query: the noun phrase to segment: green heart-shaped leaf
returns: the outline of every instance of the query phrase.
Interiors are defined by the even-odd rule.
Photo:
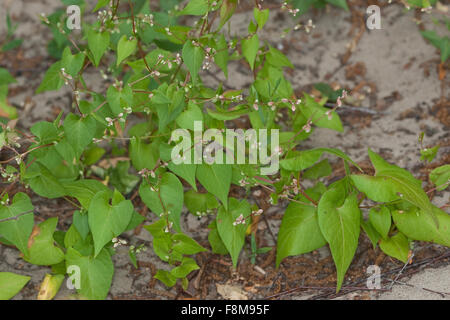
[[[130,200],[125,200],[121,194],[117,191],[114,192],[111,204],[109,203],[110,197],[110,191],[101,191],[95,195],[91,201],[88,212],[88,218],[89,226],[93,236],[95,252],[95,257],[98,255],[105,245],[115,237],[119,236],[127,227],[131,219],[133,211],[133,206]]]
[[[27,246],[28,240],[33,228],[34,222],[33,212],[31,212],[14,219],[0,222],[0,235],[16,246],[24,255],[28,255],[28,250]],[[33,206],[29,198],[26,194],[19,192],[14,197],[11,206],[0,206],[0,219],[12,218],[31,210],[33,210]]]
[[[343,282],[346,271],[350,265],[357,248],[360,229],[360,222],[361,216],[356,195],[351,193],[346,199],[344,187],[339,187],[330,189],[324,193],[318,205],[318,218],[320,229],[324,237],[329,244],[330,248],[337,270],[337,291],[339,291]]]
[[[58,222],[58,218],[54,217],[49,219],[34,227],[33,231],[28,242],[29,255],[24,257],[25,260],[33,264],[40,265],[52,265],[60,263],[64,258],[64,253],[59,247],[55,246],[55,241],[53,237]]]
[[[118,66],[120,63],[134,52],[137,46],[137,39],[133,38],[132,39],[128,39],[124,34],[120,39],[118,43],[117,54],[117,61],[116,65]]]
[[[251,209],[249,204],[245,199],[240,202],[234,198],[229,198],[229,206],[228,210],[223,206],[219,208],[216,220],[217,222],[217,230],[224,244],[231,256],[234,266],[237,267],[238,258],[244,244],[247,227],[249,222],[248,219],[251,213]],[[235,225],[234,222],[241,216],[246,219],[244,223]]]
[[[66,256],[66,266],[75,266],[79,267],[80,285],[78,292],[83,296],[90,299],[101,300],[105,299],[107,295],[112,282],[112,279],[114,271],[114,266],[109,253],[105,248],[101,250],[96,257],[90,256],[84,256],[79,252],[73,248],[68,248]]]

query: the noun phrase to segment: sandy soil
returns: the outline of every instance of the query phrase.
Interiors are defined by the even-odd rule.
[[[316,26],[311,35],[301,32],[290,33],[284,40],[280,38],[282,29],[295,24],[286,14],[272,12],[262,37],[287,54],[296,68],[288,73],[296,90],[311,92],[311,85],[318,82],[337,84],[350,90],[354,97],[359,97],[359,106],[367,111],[344,108],[341,114],[346,132],[338,134],[327,130],[317,130],[302,147],[332,147],[342,149],[362,165],[368,166],[367,147],[380,152],[387,160],[410,170],[426,184],[427,174],[434,166],[450,162],[449,75],[440,81],[437,69],[439,56],[435,48],[423,40],[413,12],[406,12],[399,4],[382,7],[382,30],[365,31],[357,18],[364,13],[365,6],[358,7],[351,13],[333,8],[318,12],[312,12],[300,18],[304,22],[311,18]],[[248,261],[248,251],[244,249],[238,270],[233,272],[229,258],[206,254],[197,256],[203,275],[195,274],[188,292],[193,296],[201,298],[223,298],[224,286],[249,298],[262,298],[301,286],[310,285],[334,285],[335,273],[328,248],[323,248],[311,254],[287,259],[279,270],[274,269],[273,253],[257,258],[257,264],[266,274],[257,271]],[[62,5],[56,0],[26,1],[0,0],[0,40],[5,31],[5,8],[20,25],[16,34],[25,40],[19,53],[0,58],[0,66],[8,68],[18,79],[18,84],[12,86],[9,102],[18,106],[20,115],[19,126],[26,128],[38,120],[53,119],[59,110],[70,111],[71,103],[68,89],[34,95],[44,71],[52,62],[46,51],[46,45],[51,36],[46,27],[40,24],[38,15],[42,12],[49,14]],[[417,271],[414,275],[398,278],[406,284],[395,283],[391,292],[369,294],[363,291],[357,291],[338,297],[344,299],[437,299],[450,298],[423,289],[450,293],[450,274],[449,249],[431,244],[416,244],[417,256],[410,269]],[[140,267],[137,271],[129,262],[126,248],[121,248],[114,258],[116,270],[109,297],[113,299],[128,298],[168,299],[189,294],[167,289],[150,276],[159,268],[168,268],[149,250],[138,256]],[[0,245],[0,271],[11,271],[33,276],[31,281],[15,299],[29,299],[37,296],[37,290],[48,268],[29,265],[20,258],[16,250]],[[378,263],[384,271],[402,268],[398,263],[371,248],[366,237],[361,237],[362,246],[358,251],[345,285],[363,281],[367,265]],[[243,88],[250,82],[250,75],[239,65],[233,64],[230,71],[230,78],[225,80],[218,71],[204,76],[204,80],[214,82],[222,78],[226,85],[233,88]],[[209,217],[198,219],[190,215],[184,215],[183,229],[206,246]],[[418,133],[425,131],[425,145],[433,146],[438,143],[442,145],[434,165],[426,166],[419,161]],[[43,213],[42,218],[57,215],[70,216],[71,209],[63,202],[37,200],[33,202]],[[322,290],[299,290],[292,294],[279,296],[286,299],[337,298]],[[249,11],[243,11],[233,16],[232,33],[245,34],[250,17]],[[267,214],[268,225],[275,234],[281,221],[283,208],[272,207]],[[151,236],[143,230],[137,234],[130,232],[125,236],[133,243],[145,243],[151,246]],[[88,84],[101,91],[106,85],[96,71],[89,71]],[[262,246],[275,245],[266,225],[262,224],[258,234]],[[441,206],[449,202],[449,191],[435,193],[434,204]],[[423,25],[444,34],[446,30],[431,23],[429,15],[422,15]],[[414,267],[416,262],[440,255],[446,258]],[[74,294],[63,286],[56,298],[66,298]],[[60,219],[60,228],[65,229],[72,219]],[[390,281],[384,281],[383,287],[390,288]],[[155,217],[149,213],[150,222]],[[438,101],[445,103],[436,107]]]

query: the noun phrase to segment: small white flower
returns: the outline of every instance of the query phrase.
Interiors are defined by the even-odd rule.
[[[178,53],[177,52],[174,62],[177,64],[181,64],[181,55]]]
[[[245,219],[243,215],[244,214],[240,214],[237,219],[233,222],[233,226],[236,226],[240,224],[245,224]]]
[[[308,121],[303,127],[303,131],[304,129],[306,133],[309,133],[311,130],[311,123],[312,125],[311,121]]]
[[[279,146],[278,146],[275,148],[275,152],[279,154],[280,156],[283,152],[283,151],[281,147]]]
[[[113,124],[113,119],[109,117],[106,117],[105,120],[106,121],[108,126],[112,126]]]
[[[250,183],[246,181],[244,177],[243,179],[240,180],[239,183],[241,187],[244,187],[248,184]]]
[[[262,214],[263,213],[263,209],[258,209],[257,211],[253,211],[252,213],[254,216],[258,216]]]

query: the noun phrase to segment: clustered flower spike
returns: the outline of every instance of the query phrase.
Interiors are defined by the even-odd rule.
[[[284,154],[283,153],[283,149],[279,146],[275,148],[275,152],[276,152],[280,155]]]
[[[127,114],[131,114],[132,112],[132,108],[130,107],[125,107],[124,110]]]
[[[341,96],[338,97],[336,103],[337,103],[337,107],[341,107],[342,105],[342,99],[345,99],[347,96],[347,91],[345,90],[343,90]]]
[[[243,178],[240,180],[239,179],[239,183],[241,187],[245,187],[245,186],[250,184],[251,183],[247,181],[245,177]]]
[[[258,99],[256,99],[253,105],[253,108],[257,111],[259,109],[258,104]]]
[[[165,233],[169,233],[171,228],[172,228],[173,224],[173,222],[169,222],[168,226],[165,227]]]
[[[296,110],[296,106],[300,104],[301,103],[301,99],[296,100],[295,102],[293,101],[289,102],[291,103],[291,109],[294,113]]]
[[[156,176],[155,172],[152,170],[146,169],[148,168],[144,168],[137,173],[142,176],[144,178],[148,178],[150,176],[153,178],[157,177]]]
[[[113,247],[115,248],[122,245],[126,245],[127,243],[127,241],[122,239],[119,239],[115,237],[115,238],[112,239],[113,245],[114,243]]]
[[[7,182],[11,182],[15,180],[16,177],[14,173],[9,173],[2,167],[0,167],[1,177],[8,180],[7,181]],[[6,199],[6,205],[9,201],[9,199]],[[1,202],[0,204],[5,205],[5,203]]]
[[[214,49],[207,47],[205,50],[206,54],[203,62],[202,69],[205,70],[209,70],[210,66],[213,61],[213,59]]]
[[[142,20],[143,23],[147,23],[148,24],[152,27],[153,27],[154,23],[153,17],[154,18],[152,14],[144,14],[144,16]]]
[[[295,17],[300,10],[298,8],[294,9],[290,8],[289,7],[287,2],[285,2],[283,3],[281,8],[283,9],[287,9],[289,13],[293,15]]]
[[[297,179],[293,179],[291,183],[291,187],[294,194],[297,195],[299,192],[298,186]]]
[[[50,22],[47,17],[45,13],[41,13],[40,16],[42,21],[47,24],[50,24]]]
[[[303,126],[303,130],[307,133],[309,133],[311,130],[312,121],[310,120],[308,120],[306,124]]]
[[[299,30],[303,28],[304,29],[306,33],[310,33],[315,27],[315,26],[310,18],[307,23],[304,25],[301,23],[295,25],[294,29],[295,31]]]
[[[4,206],[9,204],[9,198],[7,198],[3,201],[4,200],[0,201],[0,205],[4,205]]]
[[[263,213],[263,209],[259,209],[255,211],[252,211],[252,215],[257,216],[261,215]]]
[[[181,64],[182,60],[181,62],[181,55],[178,53],[177,53],[174,61],[177,65]]]
[[[107,126],[109,127],[113,125],[113,119],[109,117],[106,117],[105,120],[107,122]]]
[[[233,226],[236,226],[240,224],[245,224],[246,222],[245,218],[244,218],[243,214],[240,214],[233,223]]]
[[[133,245],[131,245],[130,248],[131,251],[133,251],[137,254],[138,254],[142,251],[147,251],[147,247],[146,247],[143,245],[138,246],[137,248]]]
[[[107,21],[105,20],[112,18],[112,12],[110,9],[109,11],[105,10],[101,10],[97,12],[98,20],[103,24]]]
[[[315,26],[312,21],[313,20],[309,19],[307,24],[305,25],[305,29],[306,33],[309,33],[313,28],[314,30]]]

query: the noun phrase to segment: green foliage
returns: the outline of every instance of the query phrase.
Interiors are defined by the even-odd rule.
[[[415,240],[432,242],[448,246],[450,246],[450,217],[446,212],[435,207],[434,208],[435,215],[438,221],[438,227],[428,214],[417,208],[413,207],[410,207],[406,210],[395,210],[392,212],[393,218],[397,228],[409,238]]]
[[[398,233],[393,236],[389,238],[380,240],[380,247],[383,251],[385,253],[392,257],[393,257],[405,263],[408,261],[410,249],[409,246],[409,242],[406,236],[402,233]]]
[[[135,39],[127,39],[125,35],[120,38],[120,39],[118,43],[117,54],[117,65],[121,64],[120,63],[134,52],[137,46],[137,40]]]
[[[349,10],[346,0],[292,0],[291,2],[295,8],[299,9],[299,14],[303,14],[307,12],[310,8],[314,7],[315,8],[323,8],[326,4],[330,4],[343,9],[347,11]]]
[[[8,272],[0,272],[0,300],[7,300],[13,297],[27,284],[31,277],[27,276],[24,276]]]
[[[386,239],[388,235],[391,225],[391,215],[389,209],[385,206],[383,206],[377,210],[376,208],[371,208],[369,212],[369,221],[370,223],[373,227],[380,235],[383,239]]]
[[[203,50],[197,42],[193,41],[187,41],[184,45],[182,51],[182,56],[183,60],[187,67],[191,75],[193,80],[195,81],[202,65],[205,55]]]
[[[18,24],[13,24],[9,12],[7,12],[6,15],[6,28],[7,30],[6,35],[4,39],[0,39],[0,52],[5,52],[16,49],[18,46],[19,48],[23,41],[23,39],[17,38],[14,37],[14,33],[18,26]]]
[[[440,147],[439,145],[434,146],[436,147],[429,148],[425,148],[421,150],[420,149],[421,155],[421,160],[425,160],[429,162],[433,161],[434,157],[435,158],[438,151]]]
[[[422,36],[426,39],[441,52],[441,62],[444,63],[449,58],[450,54],[450,39],[448,36],[444,36],[440,37],[435,31],[431,31],[427,30],[429,31],[421,31]]]
[[[88,210],[88,219],[89,227],[92,233],[95,251],[94,257],[96,257],[107,243],[125,231],[131,219],[133,211],[133,206],[130,200],[125,200],[121,194],[117,191],[113,192],[112,199],[109,191],[104,191],[98,193],[93,197]]]
[[[28,242],[28,247],[29,253],[23,257],[25,260],[33,264],[40,265],[56,265],[64,260],[64,253],[56,244],[55,246],[54,234],[58,220],[57,218],[51,218],[34,227],[33,231]]]
[[[351,178],[357,189],[366,194],[367,197],[374,201],[383,202],[388,202],[403,199],[420,208],[431,215],[433,215],[433,207],[427,195],[421,187],[421,181],[415,178],[407,171],[394,165],[389,164],[378,155],[369,149],[369,156],[376,171],[375,176],[361,175],[352,175]]]
[[[226,210],[228,206],[228,195],[231,183],[232,175],[232,169],[231,165],[226,165],[214,164],[210,165],[206,164],[200,164],[197,169],[196,177],[201,184],[205,187],[205,189],[219,198]]]
[[[111,284],[114,271],[114,267],[108,250],[104,249],[95,257],[92,255],[86,255],[81,253],[72,247],[69,247],[66,253],[65,259],[68,266],[72,265],[80,267],[80,289],[77,291],[85,298],[102,300],[106,298]]]
[[[65,81],[61,78],[60,74],[61,70],[61,61],[59,61],[51,65],[50,67],[46,72],[44,76],[43,80],[40,85],[36,91],[36,93],[40,93],[46,91],[57,90],[61,88]]]
[[[436,168],[431,171],[429,177],[432,182],[436,185],[436,190],[441,191],[447,188],[450,184],[450,165],[448,164]]]
[[[23,193],[16,193],[10,206],[4,205],[0,205],[0,219],[12,219],[1,223],[0,224],[0,235],[17,247],[24,255],[28,255],[28,240],[31,234],[34,225],[33,206],[28,196]],[[17,219],[13,219],[12,218],[18,217]],[[26,212],[29,213],[22,214]],[[24,215],[19,216],[20,214]]]
[[[338,187],[332,188],[325,192],[321,198],[318,207],[318,220],[321,232],[326,240],[329,244],[332,255],[336,265],[337,273],[337,291],[339,291],[344,279],[344,276],[352,260],[357,248],[360,229],[360,224],[361,216],[356,196],[355,194],[346,195],[345,189],[341,184]]]
[[[239,201],[234,198],[229,198],[228,211],[225,206],[220,207],[218,211],[216,221],[218,233],[226,248],[230,254],[233,262],[233,265],[236,266],[240,252],[244,244],[246,229],[249,221],[247,220],[251,212],[249,203],[245,200]],[[246,219],[244,223],[237,225],[234,223],[238,217],[242,217]]]
[[[92,61],[95,66],[98,66],[101,59],[104,54],[109,46],[110,40],[110,34],[107,32],[97,32],[91,29],[87,32],[87,36],[88,46],[90,51],[92,55]]]
[[[206,250],[194,240],[182,233],[169,233],[169,223],[166,215],[166,219],[161,219],[151,225],[143,227],[150,232],[153,237],[153,248],[156,254],[164,261],[171,263],[177,262],[177,266],[170,271],[164,270],[159,270],[155,276],[155,278],[161,281],[169,287],[174,286],[179,278],[181,280],[183,288],[187,288],[188,283],[187,276],[192,271],[200,269],[194,259],[188,257],[185,255],[192,255]]]
[[[180,217],[183,204],[183,188],[181,183],[177,177],[171,173],[167,172],[162,175],[159,184],[154,187],[148,184],[144,183],[141,184],[139,191],[141,198],[148,207],[150,209],[159,216],[167,216],[169,220],[173,223],[176,230],[181,230],[180,223]]]
[[[369,149],[369,156],[375,170],[375,175],[367,175],[347,154],[336,148],[303,149],[299,146],[317,128],[339,132],[345,131],[336,109],[326,107],[344,97],[344,90],[334,90],[323,82],[315,86],[324,98],[318,99],[305,93],[300,100],[284,74],[285,68],[295,67],[283,53],[262,40],[265,26],[272,15],[264,6],[254,8],[247,35],[242,37],[230,36],[225,27],[236,10],[239,1],[190,0],[182,9],[174,8],[178,1],[161,1],[161,11],[151,13],[147,2],[132,0],[133,9],[122,12],[115,2],[99,0],[93,10],[100,13],[96,22],[84,24],[76,46],[68,39],[69,30],[61,27],[65,13],[58,12],[42,20],[54,33],[49,48],[56,60],[45,73],[37,93],[70,86],[74,99],[72,112],[59,115],[53,122],[41,121],[30,127],[30,136],[2,125],[0,133],[0,145],[18,151],[1,169],[5,182],[21,184],[40,197],[69,201],[74,207],[72,224],[67,231],[57,230],[57,218],[49,218],[35,225],[33,204],[26,193],[9,194],[8,188],[1,194],[0,215],[0,242],[17,247],[24,260],[34,264],[50,266],[60,275],[69,273],[66,267],[79,266],[81,274],[80,296],[90,299],[103,299],[107,297],[114,273],[112,258],[117,246],[127,245],[120,235],[141,225],[151,234],[153,251],[167,265],[154,276],[169,287],[176,285],[186,289],[192,272],[199,269],[194,256],[204,251],[230,256],[234,267],[238,266],[241,250],[248,250],[251,264],[257,262],[257,257],[274,248],[259,248],[255,232],[262,209],[249,203],[250,193],[263,188],[270,191],[270,202],[287,204],[278,235],[276,266],[289,256],[304,254],[328,245],[337,269],[337,291],[341,288],[357,247],[361,228],[375,247],[379,246],[387,254],[402,261],[408,261],[411,241],[427,241],[450,246],[450,219],[447,213],[433,205],[422,187],[422,182],[406,170],[385,161],[381,156]],[[196,162],[176,163],[171,155],[180,142],[172,140],[172,132],[182,128],[186,139],[194,137],[194,143],[189,142],[179,157],[202,156],[197,149],[227,136],[222,130],[233,126],[242,129],[279,129],[280,148],[272,150],[280,156],[279,172],[267,175],[261,173],[262,162],[240,164]],[[222,83],[215,87],[206,80],[205,71],[214,63],[227,78],[229,62],[237,61],[253,75],[253,82],[246,88],[225,89]],[[209,246],[205,248],[185,233],[182,222],[183,208],[195,217],[209,219]],[[0,299],[12,298],[30,278],[0,272]],[[87,70],[112,79],[105,91],[93,92],[85,83],[83,74]],[[449,165],[433,169],[428,177],[438,191],[448,187],[450,176]],[[312,6],[320,8],[328,3],[348,10],[346,1],[311,0],[291,2],[303,13]],[[3,111],[7,86],[15,81],[8,71],[0,68],[0,106]],[[216,137],[196,140],[194,121],[202,121],[205,129],[218,129]],[[331,175],[336,164],[342,164],[346,176],[328,185],[316,180]],[[138,269],[138,254],[146,245],[132,243],[128,250],[131,263]],[[422,149],[423,160],[432,161],[436,155],[437,148]],[[271,151],[276,144],[275,135],[271,133],[261,151]],[[199,21],[191,26],[181,25],[178,18],[185,14]],[[18,137],[31,140],[25,152],[15,145]],[[236,157],[237,151],[221,148],[215,154]],[[304,190],[303,179],[311,180],[313,187]],[[143,205],[151,212],[148,217],[140,215]],[[369,208],[361,203],[366,197],[371,201]],[[217,14],[218,28],[211,22]]]
[[[15,78],[4,68],[0,68],[0,117],[6,117],[12,119],[17,118],[17,112],[15,108],[9,104],[7,100],[8,92],[8,86],[13,83],[17,82]]]
[[[278,236],[277,251],[277,267],[283,259],[288,256],[292,256],[310,252],[324,246],[327,242],[323,236],[319,226],[318,219],[317,208],[311,204],[312,205],[305,205],[291,202],[285,212],[279,232]]]
[[[259,39],[258,37],[255,33],[254,35],[247,39],[243,39],[242,42],[242,52],[245,58],[249,64],[251,69],[253,70],[255,61],[259,47]]]

